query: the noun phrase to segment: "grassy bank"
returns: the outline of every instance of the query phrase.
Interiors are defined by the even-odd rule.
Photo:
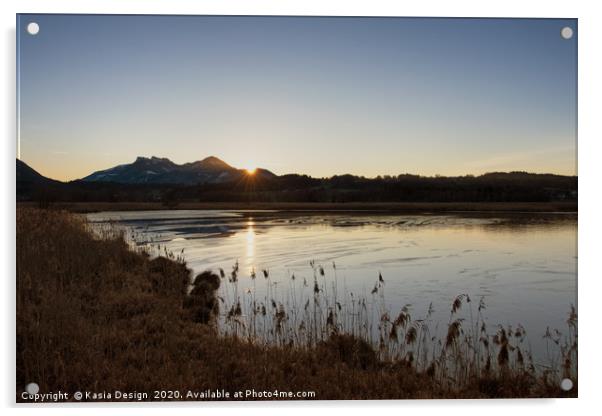
[[[178,209],[187,210],[270,210],[293,211],[327,211],[348,210],[371,211],[407,212],[411,213],[422,212],[454,212],[461,211],[484,212],[566,212],[577,213],[577,201],[559,201],[555,202],[438,202],[393,203],[381,202],[371,203],[367,202],[355,203],[296,203],[261,203],[215,202],[183,202],[168,205],[158,202],[56,202],[49,205],[53,208],[67,210],[73,212],[122,211]],[[30,202],[20,202],[18,206],[33,208],[37,207],[40,203]]]
[[[25,385],[30,382],[39,383],[41,393],[52,391],[134,391],[151,393],[155,390],[202,391],[209,389],[222,389],[231,392],[253,389],[257,391],[314,391],[316,399],[484,398],[489,397],[576,397],[577,387],[567,393],[562,391],[555,380],[496,354],[493,358],[499,365],[466,374],[462,384],[446,382],[429,369],[419,369],[407,358],[385,359],[371,346],[357,337],[338,333],[307,346],[282,343],[278,346],[260,345],[237,336],[218,336],[210,318],[215,309],[213,291],[220,278],[208,276],[198,279],[192,296],[186,295],[191,273],[180,260],[162,258],[152,259],[142,253],[132,252],[120,236],[94,237],[81,218],[62,211],[33,209],[20,206],[17,210],[17,361],[16,384],[18,402]],[[450,324],[450,354],[458,354],[455,329],[461,328]],[[511,346],[507,339],[498,336],[499,348]]]

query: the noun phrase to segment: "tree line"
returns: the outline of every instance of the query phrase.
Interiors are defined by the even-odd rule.
[[[576,176],[567,176],[518,172],[503,173],[499,172],[475,176],[470,175],[453,177],[438,176],[430,177],[407,174],[372,178],[350,175],[338,175],[328,178],[315,178],[305,175],[291,174],[268,178],[256,178],[252,176],[233,182],[199,184],[194,186],[172,185],[140,185],[76,181],[65,183],[56,182],[44,183],[17,181],[17,199],[54,202],[162,202],[167,205],[185,201],[206,202],[325,202],[332,203],[355,202],[545,202],[577,199],[578,180]]]

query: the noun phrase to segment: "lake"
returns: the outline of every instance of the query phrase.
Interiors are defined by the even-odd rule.
[[[408,215],[404,214],[351,212],[206,211],[173,210],[169,211],[106,212],[87,214],[88,220],[97,226],[108,224],[125,228],[130,241],[155,253],[172,252],[183,256],[188,266],[196,273],[209,269],[217,272],[221,267],[227,275],[238,262],[236,293],[226,287],[220,288],[222,298],[231,300],[247,296],[294,305],[303,305],[299,293],[304,281],[310,293],[313,287],[315,270],[324,269],[325,277],[318,273],[317,280],[325,296],[332,297],[337,292],[339,302],[348,303],[360,297],[375,302],[371,292],[378,283],[380,273],[384,282],[378,300],[394,316],[405,305],[409,305],[413,320],[425,317],[432,304],[432,322],[443,327],[449,322],[451,303],[458,294],[468,294],[473,302],[463,307],[464,319],[470,319],[468,305],[474,314],[481,298],[487,306],[483,313],[492,333],[498,324],[524,327],[536,361],[547,355],[546,342],[542,337],[548,327],[565,331],[570,304],[577,304],[577,215],[554,213],[545,214],[469,213]],[[268,271],[270,286],[264,277],[263,270]],[[258,278],[250,278],[254,270]]]

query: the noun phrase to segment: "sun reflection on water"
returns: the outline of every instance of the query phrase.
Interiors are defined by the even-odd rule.
[[[251,265],[254,263],[255,251],[255,236],[256,238],[254,227],[255,224],[252,217],[248,219],[246,224],[247,228],[246,233],[246,259],[247,265]]]

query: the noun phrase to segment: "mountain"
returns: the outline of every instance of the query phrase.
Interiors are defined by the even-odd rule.
[[[65,186],[64,182],[57,181],[46,177],[42,175],[22,161],[16,158],[16,191],[18,200],[28,199],[35,195],[39,196],[45,194],[62,190]]]
[[[36,171],[24,162],[16,158],[16,178],[17,184],[40,184],[59,183],[59,182],[45,177]]]
[[[250,176],[245,170],[235,168],[216,157],[211,156],[199,161],[179,165],[166,158],[153,157],[138,157],[133,163],[120,165],[104,170],[95,172],[80,180],[86,182],[109,182],[125,184],[168,184],[191,185],[199,184],[232,182]],[[268,170],[258,169],[253,175],[254,177],[267,178],[277,176]]]

